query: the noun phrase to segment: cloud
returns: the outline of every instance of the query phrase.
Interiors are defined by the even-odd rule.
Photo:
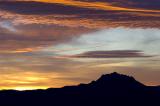
[[[137,0],[139,1],[131,0],[79,0],[77,1],[88,2],[96,2],[109,3],[114,6],[122,7],[131,8],[138,8],[141,9],[139,8],[143,9],[141,8],[145,9],[149,9],[147,10],[152,9],[159,10],[160,8],[160,1],[158,0]]]
[[[0,9],[5,10],[12,12],[16,12],[15,13],[30,15],[29,14],[37,15],[35,14],[39,15],[56,14],[69,14],[73,15],[74,14],[78,14],[76,13],[81,14],[88,13],[92,11],[92,12],[96,12],[97,10],[88,9],[74,6],[69,6],[61,4],[54,3],[56,4],[50,3],[35,2],[33,1],[12,1],[14,2],[10,1],[11,2],[7,1],[8,2],[2,1],[0,4]]]
[[[0,24],[0,52],[7,52],[9,53],[22,51],[27,52],[29,49],[29,51],[33,51],[47,46],[53,46],[62,43],[70,41],[73,37],[75,37],[79,36],[83,33],[85,33],[89,31],[89,29],[83,28],[73,28],[55,25],[41,25],[43,26],[35,25],[24,25],[16,26],[11,23],[5,21]]]
[[[155,55],[159,55],[160,49],[159,50],[160,40],[160,34],[159,36],[160,30],[157,28],[149,28],[145,29],[141,28],[128,28],[121,27],[117,28],[111,28],[90,33],[86,34],[82,34],[81,36],[76,38],[69,42],[62,44],[60,44],[54,48],[58,49],[60,54],[65,55],[79,54],[83,52],[83,53],[89,51],[101,51],[120,50],[138,50],[142,51],[146,54]],[[53,48],[49,49],[52,50],[52,49]]]
[[[5,21],[1,22],[0,23],[0,27],[7,29],[10,31],[14,32],[18,31],[9,23],[11,22]]]
[[[54,24],[62,26],[83,27],[91,28],[95,28],[100,29],[98,28],[115,27],[119,26],[138,27],[159,27],[160,25],[159,19],[160,17],[159,12],[149,11],[148,12],[144,11],[135,11],[137,10],[132,11],[120,9],[109,8],[105,9],[98,9],[94,6],[92,6],[96,8],[86,8],[86,6],[81,5],[86,3],[81,2],[83,3],[80,5],[71,5],[67,3],[61,1],[60,3],[52,2],[46,2],[48,3],[40,2],[26,1],[6,2],[5,3],[4,1],[0,3],[0,11],[1,11],[0,15],[2,19],[6,20],[10,20],[15,24]],[[71,1],[70,0],[71,4],[76,4],[75,1]],[[92,5],[96,5],[96,3],[91,3]],[[102,5],[102,7],[106,7],[104,6]]]
[[[142,58],[151,57],[153,56],[146,55],[142,52],[141,51],[133,50],[114,50],[110,51],[92,51],[86,52],[76,55],[69,56],[69,57],[78,58]]]

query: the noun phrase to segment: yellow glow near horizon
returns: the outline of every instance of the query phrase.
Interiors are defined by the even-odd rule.
[[[39,86],[35,87],[29,86],[26,86],[22,87],[15,87],[12,89],[20,91],[30,90],[43,89],[47,89],[49,87]]]
[[[55,73],[47,73],[25,72],[14,72],[12,73],[11,73],[7,75],[1,75],[0,79],[1,81],[0,83],[1,87],[0,85],[0,90],[10,90],[10,89],[22,91],[25,90],[30,90],[41,89],[54,88],[58,88],[62,87],[66,85],[72,85],[77,84],[73,81],[67,81],[64,79],[61,79],[61,77],[63,78],[63,75],[58,75]]]

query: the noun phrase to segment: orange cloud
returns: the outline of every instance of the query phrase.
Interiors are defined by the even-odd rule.
[[[58,3],[66,5],[76,6],[80,7],[91,8],[95,9],[108,10],[125,11],[140,12],[158,12],[159,14],[160,10],[154,10],[140,9],[129,8],[114,6],[107,2],[103,3],[104,2],[86,2],[71,0],[53,0],[55,1],[51,0],[33,0],[36,1],[51,3]]]

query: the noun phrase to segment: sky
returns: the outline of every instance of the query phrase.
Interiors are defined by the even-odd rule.
[[[19,90],[42,89],[50,88],[51,87],[56,88],[71,85],[76,85],[80,83],[88,83],[93,80],[95,80],[103,74],[114,72],[117,72],[135,77],[139,81],[150,86],[160,85],[160,28],[160,0],[0,0],[0,81],[0,89],[14,89]]]

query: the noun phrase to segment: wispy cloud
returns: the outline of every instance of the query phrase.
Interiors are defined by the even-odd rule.
[[[10,31],[15,32],[17,31],[15,27],[14,29],[14,25],[13,27],[11,23],[7,21],[2,21],[4,22],[0,22],[0,27],[3,28],[4,28]]]
[[[48,3],[38,2],[29,1],[27,2],[22,1],[10,2],[1,2],[0,5],[1,15],[0,13],[1,18],[6,19],[12,20],[14,24],[54,24],[62,26],[82,27],[97,28],[115,27],[119,26],[140,27],[159,27],[159,17],[160,17],[159,13],[152,12],[147,10],[149,12],[135,10],[131,11],[126,11],[119,9],[114,10],[113,8],[104,10],[102,9],[86,8],[80,5],[81,6],[72,5],[68,5],[64,2],[71,2],[71,4],[79,1],[62,0],[58,5],[55,0],[53,3],[47,2]],[[85,2],[79,2],[88,6]],[[93,5],[97,3],[93,2]],[[98,4],[101,5],[101,4],[102,3]],[[97,6],[92,6],[95,7]],[[159,10],[154,10],[157,11]]]

